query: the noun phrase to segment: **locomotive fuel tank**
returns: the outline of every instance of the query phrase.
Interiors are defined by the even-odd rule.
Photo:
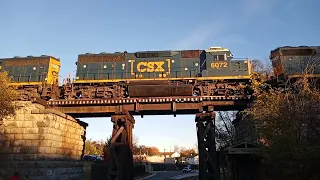
[[[192,95],[193,85],[191,84],[186,84],[172,83],[169,81],[132,81],[128,83],[128,88],[129,96],[132,97],[159,97],[180,96],[190,96]]]

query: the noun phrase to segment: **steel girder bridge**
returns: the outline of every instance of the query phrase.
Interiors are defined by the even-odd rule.
[[[132,132],[135,121],[133,115],[167,115],[188,114],[195,114],[195,121],[197,129],[198,148],[199,156],[199,180],[220,180],[220,172],[218,154],[216,150],[215,131],[215,111],[244,110],[251,101],[251,96],[231,96],[227,97],[219,96],[199,96],[197,97],[191,96],[189,97],[161,97],[139,98],[113,99],[85,100],[81,99],[71,100],[56,100],[45,102],[47,108],[55,109],[76,118],[87,117],[110,117],[113,123],[112,136],[110,150],[110,158],[108,162],[108,173],[109,179],[126,180],[133,180],[132,170],[133,166],[132,143]]]

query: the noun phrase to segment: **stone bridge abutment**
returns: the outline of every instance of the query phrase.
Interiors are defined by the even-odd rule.
[[[16,102],[18,109],[15,116],[4,119],[0,125],[0,180],[7,180],[14,172],[18,172],[22,178],[26,176],[33,180],[55,180],[74,179],[78,180],[83,179],[83,163],[81,159],[83,155],[87,124],[68,115],[52,109],[47,109],[42,104],[28,102]]]

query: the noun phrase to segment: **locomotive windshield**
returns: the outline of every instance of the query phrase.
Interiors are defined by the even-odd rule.
[[[281,55],[284,56],[309,56],[314,55],[315,51],[314,49],[284,49],[281,51]]]

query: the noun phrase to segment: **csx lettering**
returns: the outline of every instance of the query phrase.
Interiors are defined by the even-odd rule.
[[[163,61],[159,61],[157,62],[139,62],[137,65],[137,70],[140,72],[163,72],[166,70],[161,66],[163,66],[165,62]]]
[[[227,62],[214,62],[216,63],[211,63],[211,68],[216,69],[227,68],[228,67],[227,64],[228,66]]]

